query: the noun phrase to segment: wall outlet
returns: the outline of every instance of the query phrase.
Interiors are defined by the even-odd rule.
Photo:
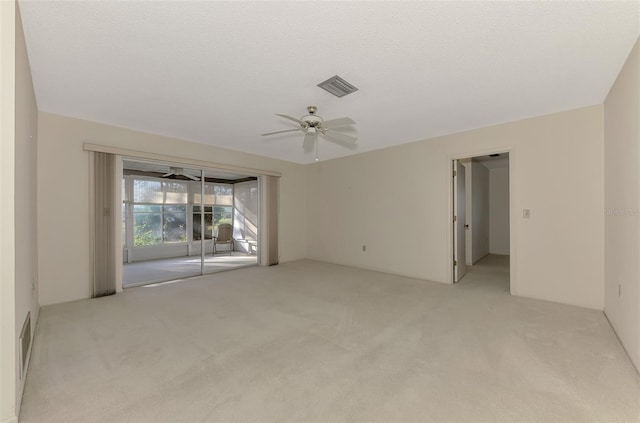
[[[362,245],[362,251],[365,252],[366,252],[366,245]]]
[[[530,218],[530,209],[523,209],[523,218],[528,219]]]

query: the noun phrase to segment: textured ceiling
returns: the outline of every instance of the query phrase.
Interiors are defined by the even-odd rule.
[[[180,138],[301,163],[313,162],[313,154],[303,152],[301,133],[261,137],[261,133],[293,128],[294,123],[273,115],[277,112],[301,117],[309,104],[319,106],[318,114],[327,119],[349,116],[356,121],[357,149],[350,149],[322,140],[319,147],[321,160],[352,154],[494,124],[602,103],[640,32],[638,1],[616,2],[551,1],[521,2],[348,2],[78,1],[48,1],[20,0],[21,9],[39,110]],[[340,99],[315,86],[336,73],[360,89]]]

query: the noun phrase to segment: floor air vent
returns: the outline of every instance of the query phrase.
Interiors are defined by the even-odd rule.
[[[25,320],[23,324],[19,339],[20,351],[20,376],[21,380],[24,377],[29,357],[30,350],[31,344],[31,327],[30,312],[28,312]]]

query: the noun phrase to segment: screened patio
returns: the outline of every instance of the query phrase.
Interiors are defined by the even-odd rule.
[[[257,264],[258,214],[258,182],[256,177],[251,176],[182,168],[155,163],[125,160],[123,164],[122,195],[123,287],[128,287],[188,277]],[[218,227],[225,224],[232,226],[232,243],[217,244],[214,252],[214,244],[218,238]]]

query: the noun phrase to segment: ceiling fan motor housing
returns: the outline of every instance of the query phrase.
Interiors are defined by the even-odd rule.
[[[307,115],[300,118],[301,122],[303,122],[303,126],[306,128],[311,128],[309,127],[321,129],[323,123],[323,119],[321,117],[311,114],[312,115]]]

